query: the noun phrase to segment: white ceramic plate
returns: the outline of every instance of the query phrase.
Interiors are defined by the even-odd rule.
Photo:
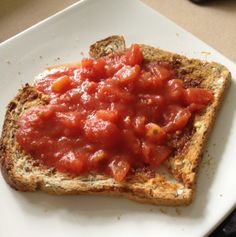
[[[191,206],[179,208],[162,208],[154,206],[138,204],[121,198],[116,198],[81,196],[59,197],[38,193],[21,193],[13,190],[0,178],[0,236],[4,237],[19,236],[29,237],[68,236],[138,236],[186,236],[197,237],[207,235],[229,212],[235,206],[236,194],[236,189],[235,185],[236,175],[235,169],[236,165],[235,152],[236,128],[235,111],[236,91],[235,92],[236,67],[232,62],[204,43],[155,11],[149,8],[139,1],[133,0],[122,0],[118,1],[106,0],[95,1],[87,0],[74,5],[8,40],[0,45],[0,90],[1,94],[0,107],[0,123],[2,124],[6,105],[15,94],[18,88],[25,82],[31,82],[36,74],[43,70],[46,65],[77,61],[82,57],[81,52],[87,52],[89,44],[113,34],[120,34],[125,36],[127,43],[138,42],[160,47],[164,49],[184,54],[188,56],[217,61],[225,65],[231,70],[234,80],[219,116],[204,157],[204,164],[201,166],[196,199]]]

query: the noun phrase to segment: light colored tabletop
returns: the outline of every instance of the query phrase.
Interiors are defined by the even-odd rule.
[[[155,9],[198,37],[216,49],[235,62],[236,62],[236,0],[211,0],[206,3],[208,4],[200,5],[194,4],[187,0],[142,0],[148,5]],[[0,42],[1,42],[42,20],[64,8],[78,1],[79,0],[0,0]]]

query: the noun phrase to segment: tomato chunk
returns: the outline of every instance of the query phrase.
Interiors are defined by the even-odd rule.
[[[120,133],[117,127],[114,123],[107,121],[95,118],[91,118],[85,122],[84,131],[85,131],[85,135],[90,141],[100,143],[104,146],[109,147],[114,145],[119,141],[120,137]]]
[[[159,91],[163,90],[164,85],[165,85],[163,81],[159,78],[151,74],[151,72],[143,71],[141,71],[140,76],[139,76],[135,85],[137,91],[144,93],[156,93]]]
[[[94,63],[94,59],[88,58],[84,58],[81,60],[81,64],[83,68],[92,68]]]
[[[105,60],[102,58],[96,60],[89,58],[84,58],[81,63],[81,67],[82,68],[78,69],[78,73],[79,77],[85,79],[94,80],[96,81],[106,76],[105,67]]]
[[[185,91],[183,85],[183,81],[178,79],[172,79],[167,82],[166,92],[165,92],[168,96],[168,103],[175,103],[176,101],[181,102],[184,100],[184,93]]]
[[[149,164],[153,167],[156,168],[160,166],[168,157],[171,154],[172,150],[170,147],[165,146],[155,145],[149,142],[143,142],[142,145],[142,157],[145,163]]]
[[[214,97],[213,93],[212,91],[200,88],[189,88],[185,90],[185,100],[187,104],[191,104],[193,103],[197,104],[201,104],[205,105],[212,101]]]
[[[137,44],[133,44],[127,52],[126,55],[126,63],[131,66],[133,66],[137,64],[141,64],[141,63],[143,60],[143,54],[142,54],[140,46]]]
[[[150,158],[150,165],[156,168],[157,167],[159,167],[162,163],[166,161],[166,160],[169,156],[171,154],[172,150],[170,147],[164,146],[157,146],[151,151]]]
[[[108,158],[108,153],[105,151],[101,149],[97,151],[90,156],[89,160],[91,165],[96,167],[97,165],[98,167],[98,163],[100,163],[106,159]]]
[[[166,134],[165,130],[158,125],[154,123],[149,123],[145,126],[146,130],[146,135],[149,140],[155,143],[163,143],[166,138]]]
[[[118,117],[119,115],[117,110],[98,110],[96,113],[96,117],[100,119],[105,120],[112,122],[116,122],[117,121],[119,117]]]
[[[191,116],[191,112],[186,108],[187,109],[184,109],[178,106],[172,106],[174,105],[170,106],[169,105],[168,109],[164,115],[164,118],[166,122],[165,129],[168,132],[172,132],[183,129],[187,124]]]
[[[126,66],[122,67],[115,75],[121,83],[127,83],[132,82],[137,79],[138,76],[140,72],[140,66],[138,65],[133,66],[135,67]]]
[[[84,169],[85,163],[82,159],[84,158],[83,156],[79,155],[75,156],[77,155],[72,152],[69,152],[63,156],[57,163],[58,163],[58,170],[62,172],[67,172],[75,174],[80,174],[83,169]]]
[[[119,182],[123,181],[127,174],[128,174],[130,167],[130,165],[128,161],[124,159],[119,159],[121,160],[114,160],[110,163],[108,167],[109,167],[111,173],[115,180]]]
[[[56,80],[53,82],[52,87],[52,91],[56,93],[62,93],[70,89],[71,87],[71,83],[72,83],[70,78],[66,75],[61,77],[60,77]]]
[[[159,64],[156,62],[152,62],[150,63],[145,65],[146,69],[158,78],[163,81],[166,81],[173,78],[174,74],[172,70],[167,68],[167,67],[164,66]]]
[[[101,59],[96,59],[98,60],[94,61],[93,66],[93,68],[95,72],[96,75],[97,73],[97,77],[100,78],[104,78],[106,76],[105,73],[105,60],[103,58],[99,58]]]
[[[113,77],[115,73],[121,69],[125,65],[126,58],[124,54],[117,53],[115,53],[109,55],[104,58],[106,62],[105,68],[106,76],[109,77]]]
[[[62,112],[57,113],[57,118],[58,116],[59,120],[63,125],[63,126],[67,127],[71,129],[77,129],[82,127],[83,125],[83,117],[80,112],[74,111],[72,112],[66,112],[62,113]]]

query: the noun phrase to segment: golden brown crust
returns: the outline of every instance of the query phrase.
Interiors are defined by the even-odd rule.
[[[15,134],[17,127],[17,120],[20,114],[26,109],[30,107],[36,103],[41,104],[46,104],[47,100],[46,96],[39,93],[30,86],[27,83],[19,92],[15,98],[11,101],[7,107],[4,123],[2,131],[2,135],[0,143],[0,160],[1,168],[3,176],[7,182],[10,186],[17,190],[24,191],[28,191],[33,189],[31,187],[32,183],[24,183],[21,176],[18,176],[14,169],[15,167],[14,156],[16,156],[18,151],[23,157],[23,153],[16,148],[17,147],[15,139]]]
[[[102,40],[98,41],[92,45],[90,47],[89,53],[91,57],[96,58],[98,58],[104,55],[106,55],[115,51],[122,51],[126,49],[124,37],[122,36],[113,35]]]
[[[153,174],[141,171],[138,171],[133,174],[128,176],[124,182],[120,183],[109,177],[103,175],[95,174],[85,175],[77,177],[73,177],[67,174],[61,173],[37,163],[33,158],[26,154],[21,150],[16,141],[15,136],[17,128],[17,119],[24,110],[34,105],[43,104],[47,103],[47,97],[27,84],[10,103],[7,108],[3,129],[0,148],[0,159],[3,176],[10,185],[17,190],[22,191],[32,191],[41,190],[53,194],[61,195],[64,194],[91,194],[123,196],[139,202],[163,205],[188,205],[194,197],[196,177],[202,151],[213,124],[218,109],[224,97],[224,93],[230,82],[230,72],[221,64],[204,62],[196,59],[187,59],[186,57],[171,53],[145,45],[141,45],[144,56],[146,60],[153,60],[166,61],[174,66],[177,72],[178,77],[183,78],[189,83],[193,80],[197,79],[201,87],[208,88],[214,91],[215,95],[215,100],[206,110],[203,114],[196,116],[194,121],[195,127],[195,131],[184,151],[169,159],[167,164],[173,173],[169,173],[163,166]],[[114,45],[114,50],[123,50],[125,46],[123,37],[117,36],[112,36],[96,43],[90,47],[90,53],[93,57],[107,54]],[[106,46],[101,51],[101,45]]]

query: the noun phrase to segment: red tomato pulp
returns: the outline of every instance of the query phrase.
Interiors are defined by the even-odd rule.
[[[171,135],[177,132],[181,133],[189,123],[193,115],[213,100],[213,93],[209,90],[197,88],[185,88],[182,80],[176,78],[174,70],[170,66],[154,62],[145,62],[139,45],[133,44],[127,51],[114,53],[98,59],[84,58],[79,65],[59,67],[47,70],[38,76],[34,84],[35,88],[49,96],[49,104],[34,106],[24,112],[19,119],[19,128],[17,134],[17,140],[23,149],[37,159],[41,160],[43,164],[54,167],[59,171],[77,175],[85,173],[102,173],[113,177],[118,181],[122,181],[132,169],[145,167],[156,168],[165,161],[174,150],[170,142]]]

